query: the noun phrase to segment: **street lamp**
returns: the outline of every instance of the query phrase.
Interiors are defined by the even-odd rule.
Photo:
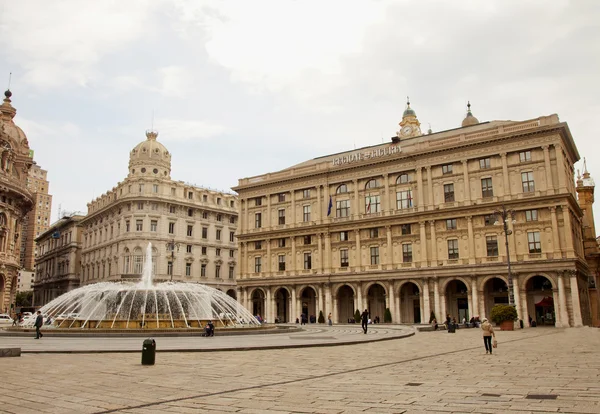
[[[173,281],[174,265],[174,252],[176,247],[178,252],[179,251],[180,243],[176,243],[174,239],[171,239],[171,241],[167,241],[166,246],[167,250],[171,250],[171,270],[170,279],[171,283]]]
[[[508,230],[508,222],[509,216],[514,218],[515,211],[510,209],[508,211],[503,204],[502,209],[494,211],[494,215],[495,215],[497,219],[493,225],[498,225],[502,224],[504,232],[507,259],[508,275],[508,287],[509,305],[515,307],[513,286],[513,282],[511,270],[510,253],[509,251],[508,236],[512,234],[512,230]],[[501,219],[503,221],[501,223],[497,220]],[[513,223],[517,222],[513,220]]]

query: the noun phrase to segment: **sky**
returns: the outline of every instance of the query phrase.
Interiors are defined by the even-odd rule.
[[[63,211],[87,211],[87,203],[109,190],[127,176],[129,151],[145,138],[145,130],[154,128],[172,155],[172,178],[219,190],[229,190],[242,178],[276,171],[315,157],[388,141],[396,133],[408,95],[425,131],[430,124],[434,132],[459,127],[469,101],[478,120],[524,120],[555,113],[568,124],[582,157],[587,156],[587,169],[600,183],[600,159],[592,156],[600,147],[595,121],[600,112],[600,0],[399,1],[291,1],[109,0],[83,2],[79,0],[0,0],[0,78],[11,79],[12,103],[18,110],[15,122],[26,132],[37,163],[48,172],[53,203],[52,221],[57,220],[59,204]],[[600,232],[600,200],[594,210],[596,225]]]

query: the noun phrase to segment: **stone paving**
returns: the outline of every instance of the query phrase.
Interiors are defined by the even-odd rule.
[[[5,386],[0,398],[0,412],[17,413],[226,413],[352,413],[475,412],[479,413],[536,412],[600,413],[600,330],[592,328],[551,329],[533,328],[519,331],[497,333],[499,345],[492,356],[484,353],[480,329],[462,329],[453,334],[442,332],[425,332],[403,339],[332,347],[200,353],[158,353],[155,366],[141,366],[139,354],[25,354],[19,358],[3,358],[0,362],[0,375]]]

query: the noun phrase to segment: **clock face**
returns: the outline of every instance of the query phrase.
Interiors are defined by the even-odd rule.
[[[404,135],[408,135],[412,132],[413,128],[409,125],[402,127],[401,133]]]

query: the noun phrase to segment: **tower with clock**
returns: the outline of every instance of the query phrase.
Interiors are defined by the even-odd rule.
[[[399,123],[400,129],[397,133],[397,137],[401,139],[423,135],[420,128],[420,123],[418,119],[414,110],[410,106],[410,102],[407,96],[407,105],[402,118],[401,122]]]

